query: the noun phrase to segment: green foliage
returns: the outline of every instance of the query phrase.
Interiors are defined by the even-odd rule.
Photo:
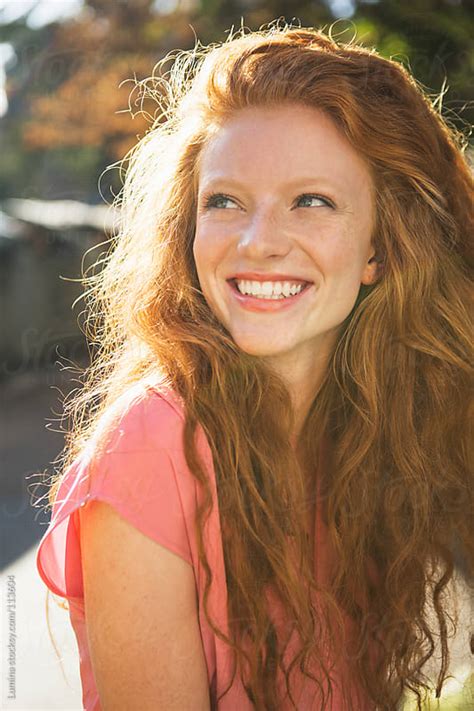
[[[121,157],[143,131],[143,125],[122,113],[128,108],[122,92],[131,90],[131,83],[119,93],[118,84],[136,75],[140,78],[150,75],[154,64],[171,49],[193,47],[197,36],[202,44],[223,40],[231,28],[247,27],[256,29],[278,18],[304,26],[323,27],[348,40],[355,34],[358,41],[407,66],[434,99],[443,89],[442,111],[453,125],[465,132],[474,121],[474,87],[472,80],[474,65],[474,15],[469,10],[467,0],[360,0],[354,3],[355,13],[348,19],[337,19],[330,9],[334,4],[329,0],[198,0],[194,2],[177,2],[174,10],[160,12],[160,3],[153,0],[134,0],[124,3],[113,0],[85,0],[86,12],[74,19],[35,30],[29,28],[24,18],[0,27],[0,41],[11,42],[18,58],[7,67],[7,86],[9,111],[2,121],[0,138],[5,146],[0,173],[0,198],[30,194],[49,196],[60,185],[63,196],[76,197],[89,183],[91,195],[95,194],[99,175],[106,166]],[[132,67],[127,57],[138,57]]]
[[[435,698],[434,692],[429,695],[422,703],[422,711],[471,711],[474,707],[474,672],[462,682],[455,679],[448,680],[445,684],[446,690],[443,691],[439,699]],[[417,705],[415,697],[410,694],[403,706],[403,711],[417,711]]]

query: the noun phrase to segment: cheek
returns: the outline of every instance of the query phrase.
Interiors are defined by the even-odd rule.
[[[359,283],[365,266],[365,253],[355,235],[346,235],[344,239],[336,240],[324,250],[323,261],[327,275],[342,279]]]
[[[196,232],[193,244],[193,255],[199,280],[202,286],[206,279],[206,277],[212,262],[212,250],[210,241],[206,237],[205,233],[197,231]]]
[[[195,235],[193,246],[193,254],[199,276],[205,278],[210,272],[214,270],[221,260],[222,244],[222,240],[217,239],[210,231],[197,229]]]
[[[197,276],[200,287],[204,297],[209,307],[216,313],[216,298],[218,298],[219,287],[216,280],[223,263],[222,246],[221,240],[215,238],[209,231],[203,230],[196,230],[193,246],[193,253]]]
[[[321,267],[326,279],[340,278],[353,268],[355,255],[346,242],[342,240],[334,240],[331,242],[327,242],[318,249],[318,255],[316,255],[317,260]]]
[[[193,241],[192,247],[193,257],[196,269],[199,278],[200,280],[200,266],[201,260],[200,249],[201,243],[196,231]]]

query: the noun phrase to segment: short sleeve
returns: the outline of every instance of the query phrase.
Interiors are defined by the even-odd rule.
[[[78,509],[92,499],[108,503],[125,519],[144,534],[170,550],[192,565],[191,543],[195,479],[182,464],[182,451],[181,438],[183,418],[175,406],[153,389],[148,390],[119,403],[113,425],[108,421],[103,427],[106,433],[105,444],[98,452],[96,439],[88,445],[64,472],[53,506],[50,523],[38,547],[36,561],[39,575],[52,592],[65,598],[83,598],[83,588]]]

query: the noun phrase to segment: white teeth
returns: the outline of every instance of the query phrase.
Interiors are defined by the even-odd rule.
[[[241,280],[236,280],[237,287],[241,293],[254,296],[258,298],[266,298],[277,299],[286,298],[298,294],[303,288],[304,284],[299,284],[288,282],[274,282],[268,281],[264,282]]]

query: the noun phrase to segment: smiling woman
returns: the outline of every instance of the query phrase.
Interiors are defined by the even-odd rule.
[[[241,349],[266,361],[289,384],[299,427],[303,421],[326,370],[343,322],[353,308],[361,286],[375,283],[378,273],[375,251],[371,243],[375,217],[374,188],[369,168],[330,118],[318,108],[292,103],[268,107],[251,107],[235,113],[205,147],[200,158],[197,220],[193,251],[199,282],[207,303]]]
[[[441,693],[449,662],[450,587],[457,567],[472,582],[474,550],[470,521],[473,484],[468,462],[471,365],[472,185],[462,136],[453,132],[402,66],[354,44],[339,43],[320,31],[276,25],[268,29],[231,36],[223,43],[177,55],[169,76],[155,77],[151,92],[162,97],[160,117],[131,153],[120,203],[123,223],[102,271],[84,280],[89,300],[89,335],[99,346],[81,392],[65,407],[74,422],[61,473],[51,487],[52,519],[38,550],[38,571],[52,591],[67,598],[80,654],[85,709],[238,710],[397,711],[408,688],[420,699],[432,681],[425,674],[429,660],[438,659],[437,694]]]

